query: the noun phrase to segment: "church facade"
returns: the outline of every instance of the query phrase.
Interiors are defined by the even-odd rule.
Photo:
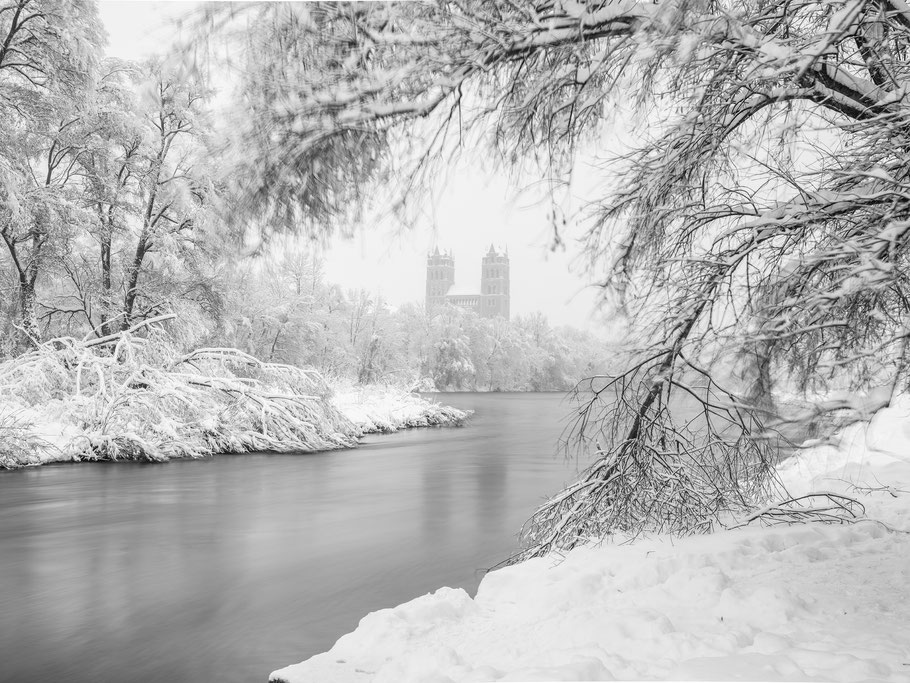
[[[451,253],[445,252],[441,253],[437,247],[427,258],[426,301],[426,311],[431,314],[446,305],[451,305],[476,312],[479,316],[488,318],[501,317],[508,320],[510,315],[509,260],[507,251],[499,251],[491,244],[490,249],[481,262],[481,271],[480,292],[465,290],[455,284],[455,263]]]

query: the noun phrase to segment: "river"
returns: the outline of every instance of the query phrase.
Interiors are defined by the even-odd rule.
[[[575,476],[576,463],[553,455],[569,409],[561,394],[441,394],[440,401],[477,412],[465,427],[424,429],[367,437],[358,449],[303,455],[246,454],[160,464],[110,463],[60,464],[0,474],[0,681],[116,682],[264,682],[271,671],[326,650],[370,611],[395,605],[445,585],[475,591],[483,571],[515,550],[517,529],[539,503]]]

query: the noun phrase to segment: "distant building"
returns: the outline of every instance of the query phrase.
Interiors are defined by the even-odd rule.
[[[499,316],[508,320],[510,315],[509,253],[497,251],[491,243],[489,252],[482,258],[480,294],[456,285],[454,259],[450,253],[441,253],[437,247],[427,258],[426,308],[429,313],[448,304],[474,312],[483,317],[491,318]]]

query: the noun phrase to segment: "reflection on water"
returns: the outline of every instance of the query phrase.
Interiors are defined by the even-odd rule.
[[[371,438],[359,449],[324,454],[223,456],[209,461],[177,461],[160,465],[118,464],[62,465],[0,474],[0,676],[1,680],[110,681],[264,681],[270,671],[327,649],[369,611],[391,606],[446,584],[475,591],[482,572],[514,550],[516,530],[540,501],[574,476],[576,466],[552,455],[568,409],[558,394],[454,394],[441,400],[478,413],[465,428],[419,430]]]

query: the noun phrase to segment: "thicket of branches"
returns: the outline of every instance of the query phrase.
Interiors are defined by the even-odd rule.
[[[0,363],[0,388],[8,424],[0,426],[0,467],[16,467],[54,459],[163,461],[167,459],[253,451],[302,452],[348,447],[355,443],[356,427],[329,402],[330,390],[320,374],[310,369],[262,361],[232,348],[200,348],[184,354],[160,324],[175,317],[169,315],[141,322],[127,330],[94,339],[57,338],[43,343],[32,351]],[[37,434],[49,429],[61,443],[43,442]],[[37,422],[27,430],[25,422]]]
[[[209,31],[233,41],[237,27],[247,32],[244,91],[251,115],[243,186],[249,210],[304,222],[314,230],[339,216],[378,179],[395,178],[407,193],[432,174],[433,163],[480,131],[507,166],[532,159],[555,188],[568,181],[580,151],[590,154],[604,123],[622,103],[639,126],[628,141],[633,150],[604,164],[604,189],[586,204],[585,246],[609,303],[630,315],[639,340],[625,372],[586,388],[575,434],[592,447],[598,438],[597,462],[580,482],[555,498],[534,518],[531,553],[564,548],[614,529],[668,529],[682,533],[713,527],[732,509],[759,505],[774,486],[768,474],[786,439],[801,428],[787,423],[835,409],[844,420],[862,417],[871,406],[851,398],[881,386],[879,407],[905,385],[908,297],[907,268],[910,131],[907,95],[910,7],[901,0],[676,2],[545,0],[441,1],[430,3],[313,3],[209,12]],[[805,410],[777,410],[782,390],[804,400]]]

